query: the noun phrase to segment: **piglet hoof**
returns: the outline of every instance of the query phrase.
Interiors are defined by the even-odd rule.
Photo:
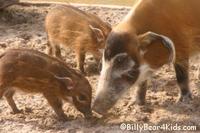
[[[12,111],[11,114],[19,114],[25,112],[21,109],[22,110],[16,109]]]
[[[188,94],[182,95],[181,95],[178,101],[179,102],[184,103],[188,103],[186,104],[190,103],[191,99],[192,101],[192,96],[190,92],[186,93]]]
[[[71,118],[66,115],[63,115],[58,117],[59,120],[64,122],[72,120],[72,118]]]
[[[132,100],[132,104],[139,105],[137,106],[141,106],[145,105],[145,99],[141,98],[136,98],[133,102]]]
[[[136,101],[132,101],[126,105],[128,106],[126,107],[131,107],[135,105],[141,106],[145,105],[145,101],[141,100],[134,100]]]
[[[145,105],[145,100],[139,100],[139,99],[135,101],[135,104],[141,106]]]
[[[58,119],[63,122],[69,121],[70,120],[66,117],[61,117],[63,118],[59,117]]]
[[[94,117],[92,114],[90,115],[85,115],[85,119],[89,121],[93,119]]]

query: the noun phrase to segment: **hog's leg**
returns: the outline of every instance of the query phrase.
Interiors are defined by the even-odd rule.
[[[136,93],[136,99],[135,103],[139,105],[144,105],[145,104],[145,100],[147,88],[147,81],[145,81],[140,84],[138,89]]]
[[[48,102],[51,106],[59,118],[60,119],[64,121],[68,120],[67,119],[67,117],[64,112],[62,108],[62,103],[61,99],[59,99],[56,95],[52,94],[43,94],[45,98],[46,98]]]
[[[145,81],[140,84],[139,85],[139,86],[136,92],[136,99],[134,96],[129,103],[128,102],[127,107],[133,106],[134,104],[139,105],[144,105],[145,104],[145,100],[147,87],[147,81]]]
[[[50,55],[54,55],[59,58],[61,58],[61,53],[60,46],[55,43],[55,42],[50,39],[50,41],[49,39],[47,43],[48,49],[47,53]]]
[[[92,53],[94,57],[96,62],[99,63],[101,59],[102,55],[102,53],[100,51],[96,50],[97,51],[93,51],[93,53]]]
[[[96,62],[98,65],[98,70],[101,71],[102,65],[101,59],[102,55],[103,54],[99,51],[94,52],[92,53],[94,57]]]
[[[47,51],[48,55],[53,55],[53,49],[49,41],[47,42],[48,50]]]
[[[4,96],[5,96],[8,103],[12,109],[14,114],[21,113],[22,113],[22,110],[19,110],[16,105],[13,99],[13,96],[15,92],[14,90],[7,90],[9,91],[5,92]]]
[[[61,59],[61,53],[60,46],[58,45],[54,45],[54,47],[53,51],[55,56]]]
[[[174,64],[176,75],[177,81],[180,88],[181,93],[180,96],[179,101],[182,102],[189,102],[192,98],[191,93],[189,87],[189,75],[188,71],[189,67],[189,61],[188,59],[178,60],[177,58],[177,62]]]
[[[84,50],[80,48],[80,50],[79,48],[76,52],[77,56],[77,68],[83,73],[85,73],[84,68],[85,55],[85,51]]]

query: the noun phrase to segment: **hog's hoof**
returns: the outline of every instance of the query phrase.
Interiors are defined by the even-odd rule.
[[[135,104],[141,106],[145,105],[145,100],[141,100],[137,99],[135,102]]]
[[[135,105],[141,106],[145,105],[145,100],[141,100],[137,99],[139,100],[132,101],[127,104],[127,107],[131,107]]]
[[[85,71],[86,70],[81,70],[80,68],[76,68],[77,72],[78,72],[85,76],[87,75]]]
[[[190,103],[191,99],[192,101],[192,96],[190,92],[186,93],[188,94],[182,95],[181,95],[178,101],[178,102],[185,103]]]
[[[68,115],[63,115],[58,117],[59,120],[64,122],[72,120],[72,118],[67,116]]]
[[[14,114],[18,114],[23,113],[25,112],[21,109],[22,110],[17,109],[15,110],[14,110],[11,112],[9,113]]]

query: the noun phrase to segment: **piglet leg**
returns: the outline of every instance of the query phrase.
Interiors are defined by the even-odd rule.
[[[8,103],[10,105],[12,109],[14,114],[21,113],[22,113],[22,110],[19,110],[16,105],[13,99],[13,96],[15,92],[14,90],[9,90],[5,93],[4,97],[5,96]]]
[[[81,72],[81,73],[85,74],[84,67],[85,56],[85,52],[81,49],[77,50],[76,52],[77,56],[76,54],[77,58],[77,70],[78,68]]]
[[[59,118],[60,120],[64,121],[68,120],[68,119],[62,108],[62,103],[61,99],[59,99],[56,95],[52,94],[43,94],[45,98],[46,98],[48,102],[51,106]]]
[[[144,81],[144,82],[140,84],[136,94],[136,104],[140,105],[144,105],[145,104],[145,100],[147,88],[147,81]]]

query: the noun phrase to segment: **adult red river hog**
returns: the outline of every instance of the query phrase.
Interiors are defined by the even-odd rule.
[[[165,1],[161,0],[139,0],[138,2],[129,13],[111,32],[108,36],[103,57],[103,66],[100,77],[95,100],[92,108],[98,113],[103,114],[113,106],[122,95],[125,92],[131,87],[136,84],[140,86],[137,91],[136,102],[141,105],[145,104],[146,84],[147,78],[151,76],[151,74],[157,70],[165,64],[174,63],[174,69],[175,67],[177,81],[180,88],[180,101],[185,102],[191,100],[191,93],[189,87],[189,77],[188,75],[189,57],[196,54],[200,51],[200,1],[196,0],[169,0]]]
[[[58,117],[62,120],[67,120],[67,117],[64,112],[62,108],[62,101],[66,101],[70,102],[75,105],[78,110],[83,113],[86,118],[92,117],[91,106],[92,89],[87,79],[81,74],[70,68],[64,63],[58,59],[34,50],[22,49],[13,49],[5,51],[0,57],[0,98],[5,95],[6,100],[11,107],[14,113],[19,113],[21,112],[17,107],[13,99],[13,95],[15,94],[15,91],[21,91],[29,93],[38,93],[42,94],[47,100],[50,105],[54,110]]]
[[[49,51],[47,52],[51,55],[54,55],[60,58],[61,58],[60,46],[61,46],[67,49],[71,47],[75,51],[77,59],[77,67],[82,73],[86,72],[84,70],[84,66],[85,54],[87,53],[91,53],[94,57],[97,62],[102,58],[102,49],[104,49],[107,36],[111,30],[111,26],[107,23],[102,21],[99,17],[90,13],[85,12],[76,8],[72,6],[57,6],[49,12],[47,16],[46,15],[45,25],[49,43],[48,42],[49,47]]]

